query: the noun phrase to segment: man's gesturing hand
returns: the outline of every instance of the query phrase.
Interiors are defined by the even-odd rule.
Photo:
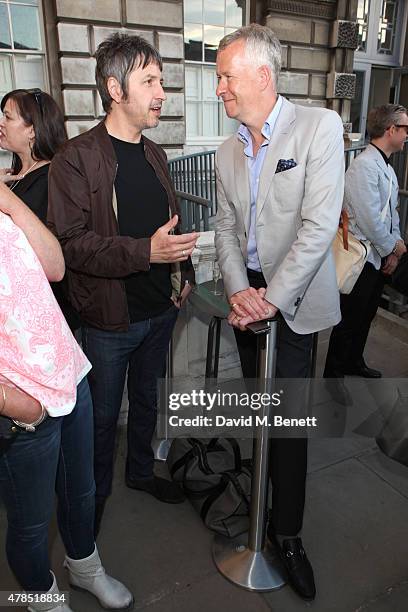
[[[194,248],[199,235],[195,232],[187,234],[178,235],[168,234],[178,224],[178,216],[174,215],[166,224],[162,226],[155,232],[151,238],[151,246],[150,263],[167,263],[185,261],[191,254]]]

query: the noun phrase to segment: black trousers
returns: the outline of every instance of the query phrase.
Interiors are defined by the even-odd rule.
[[[346,373],[354,368],[364,364],[364,351],[370,327],[378,308],[380,301],[385,281],[385,277],[380,270],[376,270],[371,263],[366,263],[359,278],[350,294],[342,294],[340,298],[342,319],[333,329],[330,338],[325,367],[324,376],[329,378],[342,377]]]
[[[307,438],[272,438],[270,446],[270,475],[272,486],[272,509],[270,515],[270,527],[278,534],[291,536],[297,534],[302,527],[305,498],[305,486],[307,466]],[[312,342],[313,334],[301,335],[293,332],[283,319],[278,330],[276,376],[280,378],[305,378],[310,376]],[[256,369],[256,358],[257,352],[256,337],[252,334],[234,329],[243,374],[245,378],[255,378],[257,374]],[[248,270],[248,278],[251,286],[255,288],[266,287],[265,279],[261,273]]]

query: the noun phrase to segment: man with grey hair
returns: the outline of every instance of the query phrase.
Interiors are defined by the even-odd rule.
[[[331,244],[337,229],[343,193],[344,155],[342,122],[335,112],[324,109],[295,106],[277,93],[277,82],[281,63],[280,42],[269,28],[252,23],[225,37],[220,44],[217,57],[218,95],[222,98],[227,115],[241,122],[238,132],[220,146],[216,160],[218,203],[216,227],[216,249],[231,310],[228,318],[235,332],[243,373],[246,378],[256,378],[256,339],[245,330],[247,324],[280,313],[282,317],[278,334],[277,376],[283,378],[304,378],[310,376],[312,333],[337,323],[340,319],[339,300]],[[307,458],[307,440],[302,438],[282,439],[271,439],[270,470],[272,485],[272,507],[268,529],[269,539],[277,546],[288,571],[289,581],[296,592],[306,600],[316,597],[313,572],[299,536],[303,520]]]
[[[408,131],[408,119],[407,110],[401,105],[387,104],[373,109],[368,113],[367,128],[370,138],[370,143],[363,152],[354,159],[346,172],[345,185],[344,207],[349,216],[349,231],[360,240],[368,241],[371,247],[366,263],[350,294],[341,294],[341,307],[342,321],[334,327],[331,333],[324,374],[328,378],[343,378],[345,374],[360,376],[367,378],[381,378],[381,371],[368,367],[364,359],[364,351],[370,327],[379,305],[386,278],[392,274],[396,267],[400,258],[407,250],[401,238],[397,208],[398,200],[398,180],[389,160],[391,154],[403,150]]]
[[[116,428],[127,371],[129,407],[127,433],[126,485],[144,491],[164,502],[175,503],[183,502],[184,496],[177,484],[153,474],[154,458],[151,442],[156,423],[156,390],[158,378],[164,377],[166,353],[179,308],[188,294],[194,279],[190,256],[197,238],[196,233],[179,235],[180,214],[163,149],[142,134],[144,129],[157,127],[165,97],[162,84],[162,60],[157,50],[141,37],[116,34],[101,42],[96,53],[96,81],[106,116],[96,127],[68,142],[54,158],[49,177],[49,222],[62,246],[66,263],[69,298],[83,321],[83,347],[92,365],[89,381],[94,405],[96,506],[95,529],[97,533],[106,500],[111,491]]]

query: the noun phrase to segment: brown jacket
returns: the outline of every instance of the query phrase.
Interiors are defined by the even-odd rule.
[[[117,168],[116,156],[103,120],[91,130],[68,141],[53,158],[49,174],[49,191],[48,224],[59,240],[63,250],[67,269],[68,298],[85,323],[100,329],[114,331],[126,331],[130,325],[124,281],[124,277],[136,272],[150,270],[150,237],[139,239],[119,235],[114,184]],[[180,213],[171,178],[168,171],[166,156],[163,149],[147,138],[142,136],[147,161],[151,164],[167,193],[171,216]],[[194,283],[194,273],[190,260],[184,264],[172,264],[172,283],[177,295],[186,282]]]

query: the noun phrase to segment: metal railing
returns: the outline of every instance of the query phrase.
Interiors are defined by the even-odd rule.
[[[182,233],[189,233],[193,231],[207,231],[210,229],[209,224],[209,215],[212,204],[211,200],[187,193],[176,189],[176,195],[180,201],[180,205],[182,221]]]
[[[169,161],[169,170],[173,180],[176,190],[195,196],[203,198],[210,202],[209,211],[209,216],[215,216],[217,209],[217,198],[215,180],[215,151],[208,151],[175,158]]]
[[[208,231],[211,227],[211,221],[217,210],[217,199],[215,175],[215,150],[175,158],[169,161],[169,170],[175,185],[177,195],[180,199],[182,218],[182,232],[201,231]],[[399,208],[401,235],[406,243],[408,239],[408,140],[402,151],[391,156],[391,163],[395,171],[401,188],[399,192],[400,198]],[[403,298],[401,303],[401,296],[394,291],[385,296],[389,303],[389,310],[396,312],[406,310],[407,298]],[[350,146],[345,149],[345,164],[346,170],[354,158],[364,150],[367,145],[363,143]]]
[[[200,197],[210,202],[208,209],[209,218],[215,216],[217,209],[217,199],[215,175],[215,151],[212,150],[175,158],[169,161],[169,170],[173,180],[176,189],[187,194]],[[404,190],[408,189],[408,141],[406,141],[403,151],[394,154],[391,158],[391,163],[397,175],[400,188]],[[366,143],[359,144],[350,146],[345,149],[345,167],[347,169],[354,158],[365,149]]]

